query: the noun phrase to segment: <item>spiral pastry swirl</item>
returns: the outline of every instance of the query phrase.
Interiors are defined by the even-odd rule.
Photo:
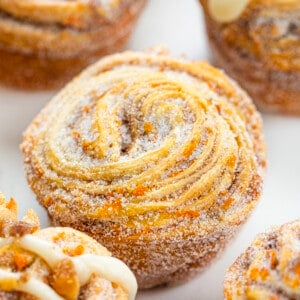
[[[123,257],[121,248],[129,241],[142,245],[143,241],[155,245],[159,241],[176,245],[182,240],[199,241],[215,234],[222,236],[232,235],[238,225],[244,222],[260,195],[265,160],[264,145],[261,129],[261,120],[250,100],[240,89],[221,72],[204,63],[179,60],[163,54],[126,52],[105,58],[84,72],[56,96],[27,129],[22,146],[29,183],[40,201],[47,208],[54,221],[60,224],[68,224],[89,232],[104,243],[115,255]],[[140,286],[154,286],[178,270],[178,263],[174,263],[170,272],[166,262],[166,270],[159,270],[148,261],[148,267],[141,264],[136,256],[127,256],[133,261],[127,262],[137,274]],[[149,258],[153,257],[157,251],[156,247]],[[119,243],[113,243],[113,239],[117,239]]]
[[[224,284],[225,299],[276,299],[280,300],[291,299],[300,299],[300,252],[299,248],[300,236],[300,220],[285,224],[266,233],[258,235],[251,245],[236,261],[227,271]]]

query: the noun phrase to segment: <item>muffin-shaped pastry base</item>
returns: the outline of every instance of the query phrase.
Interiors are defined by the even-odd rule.
[[[84,14],[84,10],[80,11],[80,6],[84,4],[78,4],[78,8],[67,9],[61,12],[56,11],[52,17],[61,17],[57,23],[51,23],[52,19],[49,14],[50,20],[40,20],[35,12],[44,7],[42,3],[33,3],[33,9],[16,11],[9,5],[0,4],[0,59],[0,81],[6,85],[24,89],[53,89],[61,87],[87,66],[102,56],[122,50],[130,35],[140,13],[145,3],[145,0],[132,1],[128,0],[117,0],[115,5],[120,8],[112,7],[111,17],[102,13]],[[76,20],[75,15],[81,13],[91,22],[86,25],[79,15]],[[20,8],[24,9],[28,7],[20,2]],[[65,6],[72,5],[77,5],[66,2]],[[58,10],[54,2],[53,7]],[[94,4],[86,4],[88,7]],[[1,8],[7,10],[2,12]],[[97,11],[95,6],[93,10]]]
[[[265,150],[260,117],[248,96],[223,73],[203,62],[194,62],[169,56],[159,50],[151,52],[128,52],[104,58],[81,74],[54,98],[35,119],[25,133],[22,147],[28,181],[38,199],[47,209],[55,225],[67,225],[82,230],[103,243],[116,256],[123,259],[132,269],[137,277],[140,288],[148,288],[162,284],[174,284],[188,279],[205,268],[220,252],[242,223],[246,220],[260,196],[265,166]]]
[[[300,252],[299,248],[300,236],[300,220],[285,224],[266,233],[258,235],[251,245],[235,262],[228,270],[225,277],[224,286],[224,294],[226,300],[237,299],[251,299],[255,300],[266,299],[276,299],[281,300],[296,299],[300,299]]]
[[[221,22],[212,17],[212,13],[208,6],[209,0],[200,0],[204,9],[206,22],[206,26],[214,63],[219,67],[223,69],[233,78],[250,94],[260,110],[270,112],[300,115],[300,40],[299,36],[300,26],[297,21],[300,15],[300,5],[298,1],[276,1],[272,3],[264,0],[256,1],[250,0],[246,8],[233,20],[226,22]]]
[[[107,48],[100,49],[99,51],[89,53],[85,53],[80,56],[72,58],[60,58],[39,56],[32,54],[23,54],[10,51],[6,51],[0,48],[0,81],[8,86],[31,90],[50,90],[60,88],[67,82],[69,81],[83,69],[87,66],[92,63],[100,57],[119,51],[127,41],[131,33],[131,27],[128,31],[111,45]]]
[[[17,220],[17,203],[12,199],[7,203],[0,194],[0,299],[39,300],[84,299],[88,300],[97,299],[134,299],[137,289],[136,278],[124,263],[112,257],[109,251],[89,236],[71,228],[63,227],[51,227],[44,229],[39,229],[39,221],[37,216],[31,209],[22,220]]]

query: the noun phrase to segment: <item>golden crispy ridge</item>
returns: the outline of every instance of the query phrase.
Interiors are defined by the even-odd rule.
[[[96,273],[91,276],[85,285],[80,286],[79,275],[71,258],[79,257],[83,255],[93,254],[99,257],[111,257],[110,252],[93,239],[82,233],[71,228],[55,227],[43,229],[39,229],[39,220],[34,211],[30,210],[22,220],[17,219],[17,203],[11,198],[7,203],[1,193],[0,195],[0,295],[1,299],[19,299],[24,300],[53,299],[95,299],[101,295],[105,299],[128,299],[127,292],[117,283],[112,283],[98,275]],[[38,246],[33,246],[34,252],[28,250],[23,240],[29,237],[35,238],[30,243],[36,243],[36,238],[41,242],[48,242],[49,255],[55,257],[54,253],[60,251],[65,258],[61,260],[57,263],[51,264],[51,260],[45,260],[43,250],[40,256]]]
[[[300,235],[300,219],[291,223],[286,224],[269,232],[260,235],[255,239],[251,245],[236,261],[228,270],[225,277],[224,290],[226,300],[235,299],[268,299],[273,300],[298,299],[300,296],[300,253],[299,249]]]
[[[265,165],[265,152],[260,118],[249,98],[221,72],[202,62],[193,62],[175,59],[169,56],[150,53],[125,53],[107,57],[85,71],[52,100],[27,129],[22,146],[29,184],[37,195],[38,199],[48,210],[54,221],[59,224],[68,224],[86,231],[109,247],[117,248],[129,240],[134,243],[162,241],[177,245],[183,239],[198,239],[202,236],[225,233],[231,236],[237,226],[243,223],[253,208],[261,192],[262,178]],[[134,255],[130,265],[137,272],[141,265]],[[124,259],[124,255],[117,250],[113,253]],[[154,281],[140,287],[158,284]],[[147,271],[138,274],[147,277]]]

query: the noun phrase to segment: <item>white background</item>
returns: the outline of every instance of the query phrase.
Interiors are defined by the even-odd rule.
[[[138,293],[138,300],[163,299],[201,299],[205,300],[222,299],[222,281],[226,269],[247,246],[256,234],[268,228],[272,225],[278,224],[298,218],[300,209],[300,118],[283,117],[271,115],[263,115],[266,139],[268,147],[268,171],[263,198],[247,223],[242,229],[234,242],[230,244],[221,258],[217,261],[204,273],[195,279],[183,285],[177,287],[157,289]],[[45,211],[37,203],[33,194],[27,186],[23,170],[22,159],[19,148],[23,131],[33,118],[54,93],[28,93],[6,89],[0,87],[0,188],[7,197],[12,196],[16,198],[20,207],[20,215],[24,214],[27,208],[32,207],[40,214],[42,226],[48,225],[48,220]],[[179,55],[184,54],[193,59],[209,59],[209,52],[206,40],[200,6],[196,0],[150,0],[127,47],[138,51],[157,44],[164,44],[168,46],[173,54]]]

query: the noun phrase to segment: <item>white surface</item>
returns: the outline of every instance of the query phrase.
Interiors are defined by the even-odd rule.
[[[264,195],[252,216],[240,232],[236,239],[227,249],[222,257],[216,262],[203,274],[191,281],[178,287],[158,289],[139,293],[137,300],[168,299],[200,299],[207,300],[222,299],[222,281],[226,269],[247,246],[256,234],[268,228],[272,225],[278,224],[298,218],[300,210],[300,119],[267,115],[263,116],[265,124],[265,132],[268,148],[268,173],[265,188]],[[37,211],[41,218],[43,227],[48,224],[47,216],[43,208],[38,205],[33,194],[27,186],[23,170],[22,159],[19,148],[22,136],[22,132],[41,108],[54,93],[26,93],[0,88],[0,189],[8,196],[16,197],[20,207],[20,215],[24,214],[27,208],[32,207]],[[140,50],[156,44],[166,44],[174,54],[185,54],[192,59],[208,59],[208,53],[200,9],[197,0],[149,0],[149,4],[142,16],[128,48]]]

